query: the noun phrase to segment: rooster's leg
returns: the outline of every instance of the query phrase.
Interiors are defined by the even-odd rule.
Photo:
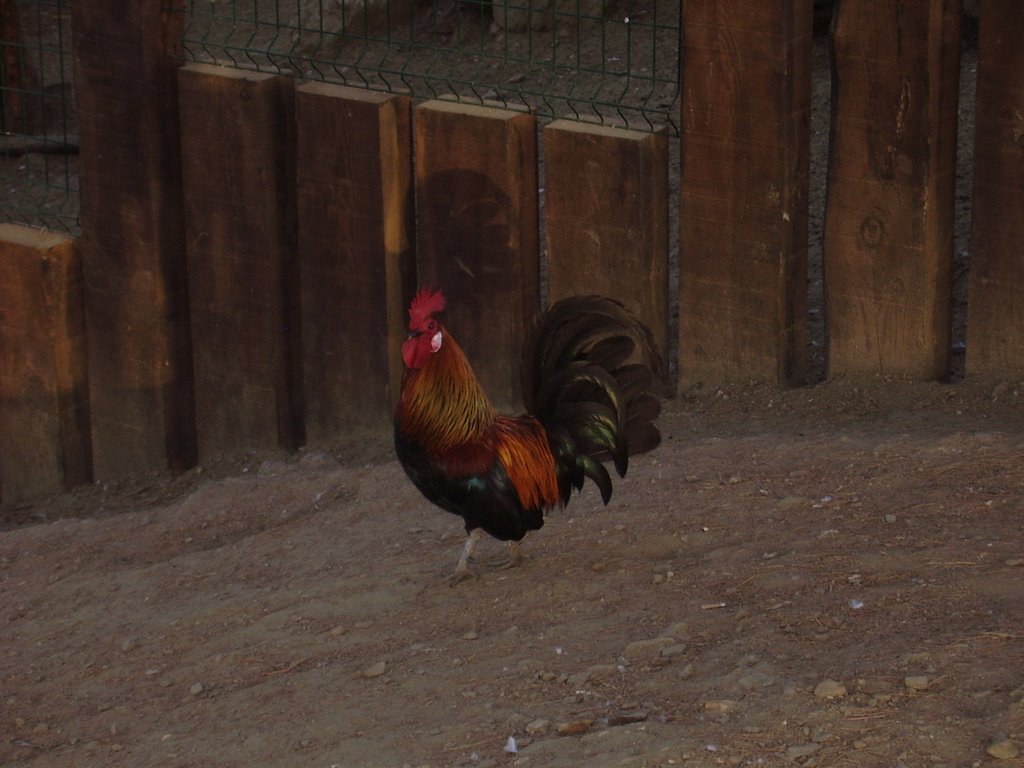
[[[526,557],[522,552],[520,548],[520,542],[510,540],[507,542],[508,546],[508,560],[503,562],[500,566],[501,569],[508,569],[516,567],[525,562]]]
[[[468,537],[461,556],[455,570],[449,580],[452,586],[470,578],[475,578],[476,574],[469,568],[469,563],[472,558],[473,551],[482,533],[481,529],[475,528],[469,532]]]

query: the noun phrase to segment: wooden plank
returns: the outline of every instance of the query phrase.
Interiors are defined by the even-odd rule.
[[[182,153],[198,446],[201,459],[278,446],[294,450],[302,441],[300,355],[294,348],[300,343],[294,171],[294,95],[292,78],[204,64],[189,64],[179,70],[179,102],[182,130]]]
[[[551,303],[568,295],[596,293],[622,300],[650,328],[663,355],[667,354],[669,329],[668,310],[668,140],[666,135],[559,120],[548,125],[543,132],[546,176],[546,231],[548,262],[548,293]]]
[[[998,376],[1024,373],[1024,259],[1021,254],[1024,241],[1024,45],[1024,18],[1017,0],[979,0],[979,34],[972,215],[973,220],[967,353],[966,362],[968,374]]]
[[[195,462],[195,435],[184,229],[182,208],[176,72],[180,62],[183,13],[168,13],[166,0],[146,0],[126,4],[119,0],[77,0],[71,6],[76,72],[76,96],[80,130],[81,244],[84,273],[95,477],[101,480],[167,468],[185,468]]]
[[[519,364],[526,325],[539,310],[539,257],[536,122],[532,114],[445,101],[430,101],[415,108],[415,190],[417,206],[417,264],[420,283],[443,288],[448,299],[445,323],[465,350],[487,393],[499,408],[521,408]]]
[[[761,380],[789,384],[802,383],[805,375],[810,78],[813,0],[683,0],[683,18],[681,127],[679,388],[683,389],[728,380]]]
[[[63,491],[91,479],[91,458],[84,312],[80,257],[75,239],[11,224],[0,224],[0,501],[15,503]]]
[[[315,444],[337,442],[353,424],[376,427],[390,423],[399,391],[402,372],[401,346],[407,322],[404,308],[414,289],[414,272],[410,101],[407,96],[383,94],[323,83],[308,83],[297,88],[299,233],[302,277],[302,305],[305,358],[304,370],[308,439]]]
[[[960,3],[947,0],[844,0],[837,8],[834,53],[833,128],[824,250],[830,373],[894,373],[925,379],[941,378],[948,374],[950,359],[955,162],[958,79]]]

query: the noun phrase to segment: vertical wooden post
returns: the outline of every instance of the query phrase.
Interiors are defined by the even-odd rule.
[[[812,32],[812,0],[683,0],[681,184],[680,247],[680,387],[725,380],[772,380],[781,383],[803,383],[806,354],[806,297],[809,149],[810,64]]]
[[[595,293],[613,297],[627,304],[652,331],[663,355],[667,355],[668,331],[668,142],[666,134],[645,133],[562,120],[549,124],[544,131],[546,182],[546,233],[548,249],[548,293],[551,302],[572,294]]]
[[[979,0],[979,50],[975,131],[972,247],[968,314],[967,370],[969,374],[999,376],[1024,373],[1024,45],[1024,18],[1017,0]]]
[[[948,374],[950,356],[955,164],[960,12],[960,0],[844,0],[838,5],[835,31],[832,136],[824,250],[830,373],[890,372],[931,380]]]
[[[195,434],[186,265],[182,203],[176,72],[181,48],[182,13],[167,13],[167,0],[77,0],[71,5],[80,134],[81,243],[84,274],[95,475],[102,479],[167,468],[184,468],[195,462]]]
[[[80,260],[75,239],[10,224],[0,224],[0,501],[12,503],[63,491],[90,479],[91,474],[85,332]]]
[[[198,443],[200,459],[277,446],[292,449],[302,442],[300,344],[294,172],[294,94],[292,78],[204,64],[189,64],[179,71],[179,100],[182,129],[182,152]]]
[[[536,121],[532,114],[445,101],[430,101],[415,108],[415,188],[417,204],[417,258],[420,283],[442,288],[449,299],[445,322],[466,352],[490,398],[501,408],[521,408],[520,355],[527,325],[539,309],[539,256]]]
[[[402,368],[400,346],[405,334],[405,306],[413,291],[414,276],[410,103],[408,96],[382,94],[324,83],[307,83],[297,88],[298,150],[298,204],[305,362],[304,369],[308,437],[311,443],[322,444],[338,440],[352,424],[377,427],[389,423],[400,387]]]

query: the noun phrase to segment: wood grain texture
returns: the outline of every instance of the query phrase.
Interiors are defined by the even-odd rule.
[[[76,101],[80,126],[81,248],[84,273],[95,477],[101,480],[171,468],[185,468],[196,462],[195,429],[180,158],[180,141],[176,75],[180,62],[183,13],[168,13],[165,0],[146,0],[126,4],[118,0],[77,0],[71,5],[73,42],[76,61]]]
[[[410,101],[407,96],[382,94],[330,84],[308,83],[297,88],[298,151],[298,182],[305,386],[308,438],[313,445],[337,441],[351,425],[378,427],[390,424],[400,387],[402,368],[400,346],[406,330],[405,308],[414,288],[413,220]]]
[[[972,247],[968,315],[967,372],[972,375],[1001,376],[1024,373],[1024,44],[1024,16],[1016,0],[979,0],[979,53],[977,79],[972,218]]]
[[[275,447],[294,449],[302,442],[300,359],[293,347],[299,343],[299,313],[295,299],[298,281],[294,179],[294,96],[291,78],[204,64],[189,64],[179,71],[179,93],[198,445],[200,460]]]
[[[527,113],[445,101],[431,101],[415,108],[415,190],[417,206],[417,266],[419,282],[443,289],[449,301],[444,323],[463,347],[490,398],[502,409],[521,409],[519,365],[526,324],[539,310],[539,253],[536,119]]]
[[[0,224],[0,502],[16,503],[58,493],[91,479],[91,453],[83,291],[80,259],[76,239],[11,224]]]
[[[553,122],[544,129],[544,147],[546,178],[546,230],[548,261],[548,295],[551,303],[569,295],[597,293],[622,301],[650,328],[663,355],[668,353],[668,137],[664,134],[648,133],[562,120]]]
[[[830,375],[855,372],[900,374],[925,379],[941,378],[948,374],[950,357],[956,126],[958,82],[960,3],[956,0],[844,0],[837,8],[834,53],[833,125],[824,249]]]
[[[812,0],[775,0],[741,1],[683,0],[681,139],[679,384],[681,388],[727,380],[760,380],[802,384],[806,357],[807,202],[808,196],[810,77]]]

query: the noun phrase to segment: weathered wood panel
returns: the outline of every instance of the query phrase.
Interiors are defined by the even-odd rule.
[[[539,281],[537,145],[535,116],[526,113],[434,100],[418,106],[415,111],[415,189],[417,205],[417,259],[419,282],[443,289],[449,302],[444,322],[466,352],[490,398],[501,408],[521,408],[519,364],[526,325],[539,310]]]
[[[972,248],[968,315],[967,372],[973,374],[998,376],[1024,373],[1024,43],[1024,17],[1018,0],[979,0],[979,49],[975,132]]]
[[[834,48],[833,128],[824,251],[830,373],[889,372],[926,379],[945,377],[949,370],[960,8],[959,0],[844,0],[837,8]]]
[[[181,186],[177,80],[184,13],[166,13],[167,1],[78,0],[71,4],[73,40],[76,63],[76,97],[80,131],[81,245],[84,273],[95,477],[100,479],[188,466],[195,462],[195,433],[184,229]]]
[[[543,130],[546,179],[546,230],[548,261],[548,291],[550,302],[575,294],[597,293],[621,300],[651,329],[663,355],[667,354],[669,326],[668,313],[668,136],[561,120],[550,124]]]
[[[680,264],[680,387],[720,381],[757,379],[791,383],[803,382],[806,354],[807,213],[809,157],[810,60],[812,33],[812,0],[683,0],[681,137]]]
[[[405,306],[413,291],[414,271],[410,102],[407,96],[382,94],[323,83],[308,83],[297,88],[298,148],[298,196],[305,364],[304,369],[308,436],[311,443],[328,443],[342,438],[350,425],[379,426],[389,423],[400,387],[402,364],[400,346],[406,330]]]
[[[204,64],[189,64],[179,71],[182,150],[198,444],[200,459],[280,446],[292,450],[302,441],[299,316],[294,179],[294,92],[292,78]]]
[[[10,224],[0,224],[0,501],[13,503],[63,491],[91,479],[91,463],[84,311],[80,259],[75,239]]]

